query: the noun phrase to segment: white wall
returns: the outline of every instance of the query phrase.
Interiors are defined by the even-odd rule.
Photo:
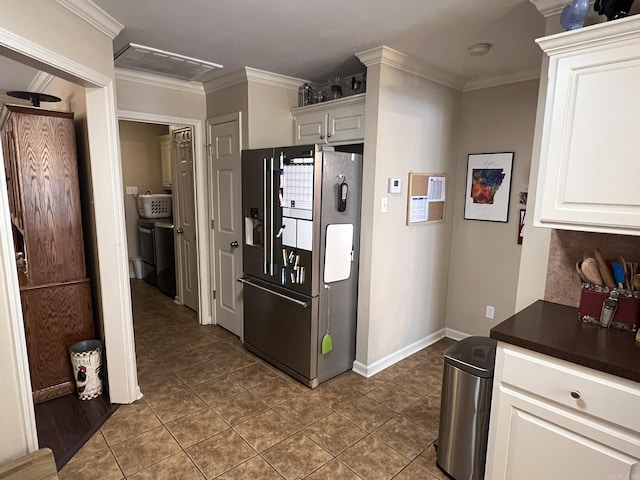
[[[402,352],[429,341],[430,336],[443,330],[445,317],[446,293],[451,237],[452,212],[448,211],[444,222],[406,227],[407,183],[409,172],[444,173],[453,178],[456,170],[458,133],[461,93],[417,76],[383,64],[368,66],[364,162],[364,173],[356,368],[370,374],[386,366]],[[387,183],[390,176],[403,179],[403,192],[399,195],[387,194]],[[451,182],[447,187],[447,208],[451,208],[455,193]],[[388,213],[380,213],[381,197],[388,197]]]
[[[452,180],[455,184],[455,197],[450,199],[454,207],[450,212],[453,219],[453,230],[447,294],[446,327],[468,335],[488,335],[490,328],[515,313],[515,303],[522,246],[517,244],[517,236],[519,220],[519,193],[528,189],[538,87],[538,80],[472,91],[463,94],[457,171]],[[507,223],[464,220],[464,209],[468,153],[514,152],[509,214]],[[485,305],[495,306],[495,315],[493,320],[485,318]]]

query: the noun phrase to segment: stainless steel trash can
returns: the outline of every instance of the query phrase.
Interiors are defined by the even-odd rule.
[[[487,337],[476,336],[467,338],[450,347],[445,353],[442,389],[439,434],[437,453],[437,465],[442,471],[455,480],[482,480],[484,476],[491,400],[495,363],[496,341]]]

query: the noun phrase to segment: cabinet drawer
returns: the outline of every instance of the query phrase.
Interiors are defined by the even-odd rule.
[[[576,411],[584,413],[635,431],[640,433],[640,418],[637,414],[637,409],[640,404],[640,384],[573,364],[544,355],[515,347],[500,347],[498,352],[502,367],[501,383],[507,384]],[[571,392],[579,392],[579,398],[574,398]]]

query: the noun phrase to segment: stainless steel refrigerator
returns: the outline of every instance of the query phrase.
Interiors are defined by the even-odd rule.
[[[355,344],[362,173],[362,155],[335,151],[316,145],[242,151],[243,258],[244,274],[240,280],[244,285],[244,347],[310,387],[351,369],[355,356]]]

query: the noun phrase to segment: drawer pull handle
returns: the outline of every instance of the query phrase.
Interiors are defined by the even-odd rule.
[[[579,399],[581,396],[580,392],[577,390],[573,390],[575,391],[571,391],[570,395],[575,399]]]

